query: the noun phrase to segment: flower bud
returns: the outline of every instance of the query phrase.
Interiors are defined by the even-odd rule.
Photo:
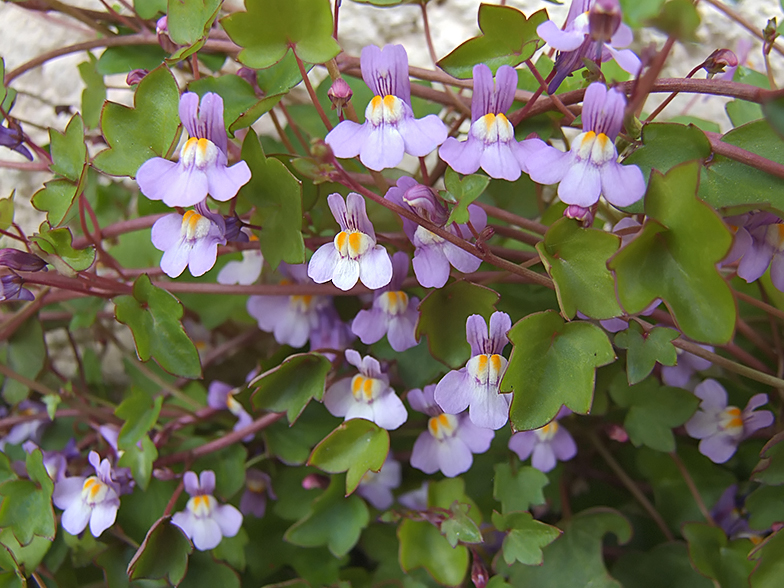
[[[403,201],[414,209],[417,214],[439,226],[443,226],[446,222],[449,216],[449,212],[446,206],[437,196],[433,189],[425,185],[418,184],[408,189],[403,195]]]
[[[739,62],[737,57],[733,51],[726,49],[717,49],[703,62],[702,66],[706,71],[710,77],[719,73],[724,72],[725,67],[737,67]]]
[[[585,208],[577,205],[569,205],[564,212],[564,216],[580,221],[585,226],[591,226],[593,222],[594,218],[593,214],[589,208]]]
[[[163,16],[156,22],[156,32],[159,44],[165,51],[171,54],[175,52],[180,47],[169,36],[167,16]]]
[[[24,282],[20,276],[12,272],[11,273],[0,277],[0,301],[15,300],[22,300],[29,301],[34,300],[34,295],[28,290],[22,287]]]
[[[337,109],[339,116],[342,116],[342,110],[350,100],[353,94],[352,90],[343,78],[337,78],[329,89],[328,92],[328,96],[332,104],[332,108],[333,110]]]
[[[322,138],[316,138],[311,141],[311,153],[318,164],[332,164],[335,158],[331,148]]]
[[[329,485],[329,478],[325,476],[318,474],[308,474],[302,481],[302,487],[307,490],[314,489],[326,489]]]
[[[33,254],[10,248],[0,249],[0,266],[8,267],[13,270],[36,272],[41,270],[47,265],[45,261]]]
[[[473,560],[471,570],[471,580],[476,588],[485,588],[489,579],[489,575],[487,570],[483,563],[475,551],[473,554]]]
[[[619,0],[596,0],[590,10],[589,15],[589,31],[592,38],[601,43],[608,43],[620,27],[622,18]]]
[[[126,85],[132,86],[137,84],[150,72],[146,69],[134,69],[127,74],[126,79]]]

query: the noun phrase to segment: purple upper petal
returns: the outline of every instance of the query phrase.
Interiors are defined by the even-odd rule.
[[[209,495],[213,494],[215,489],[216,477],[214,471],[210,470],[203,470],[200,475],[200,493]]]
[[[727,406],[727,394],[724,388],[715,380],[711,379],[707,379],[697,386],[694,391],[695,395],[702,400],[700,408],[705,411],[719,411],[724,410]]]
[[[501,354],[508,342],[507,333],[512,328],[511,320],[508,314],[501,312],[495,312],[490,316],[489,333],[489,339],[486,353],[495,354]]]
[[[626,100],[625,96],[614,88],[608,91],[603,83],[594,81],[588,88],[585,94],[582,118],[583,122],[583,131],[593,131],[597,133],[604,133],[611,141],[615,140],[622,127]]]
[[[561,30],[553,21],[548,20],[537,27],[537,35],[543,39],[550,46],[561,51],[572,51],[578,49],[585,39],[585,32],[572,29],[567,31]]]
[[[349,228],[358,230],[368,235],[375,241],[376,239],[373,225],[369,219],[366,210],[366,205],[364,197],[354,192],[350,192],[347,197],[345,206],[346,214],[346,221]],[[330,203],[330,207],[335,215],[334,211]],[[333,194],[330,198],[337,195]]]
[[[189,495],[194,496],[200,494],[199,480],[196,473],[191,471],[187,471],[183,476],[184,489]]]
[[[481,315],[475,314],[468,317],[466,323],[466,338],[471,348],[471,357],[489,352],[485,350],[491,346],[488,343],[488,328],[485,320]]]
[[[436,385],[431,384],[422,389],[414,389],[408,392],[407,398],[412,408],[430,416],[436,416],[442,413],[442,411],[435,401],[435,396]]]
[[[376,96],[393,95],[399,97],[406,103],[410,105],[410,85],[407,53],[402,45],[387,45],[382,49],[374,45],[363,47],[360,58],[360,63],[363,79]]]
[[[502,65],[497,71],[494,83],[492,72],[488,66],[480,63],[473,67],[473,77],[474,83],[472,101],[472,123],[488,113],[498,114],[506,112],[511,106],[514,100],[514,94],[517,88],[518,75],[515,69],[507,65]]]

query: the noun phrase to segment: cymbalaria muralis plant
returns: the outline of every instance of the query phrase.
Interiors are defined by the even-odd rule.
[[[415,0],[245,0],[244,7],[219,0],[136,0],[87,8],[66,1],[15,4],[87,36],[25,62],[16,51],[0,56],[0,573],[4,586],[372,587],[663,586],[780,588],[784,548],[784,91],[778,90],[784,53],[774,12],[748,20],[722,0],[576,0],[561,8],[557,2],[478,2],[476,37],[458,39],[445,18],[468,2]],[[82,99],[45,113],[50,100],[23,76],[63,55],[79,56]],[[396,37],[361,46],[344,23],[354,14],[420,30],[429,55]],[[701,17],[711,10],[739,42],[709,47]],[[4,182],[36,173],[37,191]],[[30,227],[28,201],[45,220]],[[726,115],[706,115],[719,100],[726,101]],[[453,49],[439,55],[432,37]]]

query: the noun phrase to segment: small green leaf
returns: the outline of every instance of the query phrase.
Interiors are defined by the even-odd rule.
[[[345,497],[343,476],[337,475],[332,477],[329,487],[312,503],[309,514],[290,527],[284,535],[286,541],[302,547],[315,547],[325,544],[333,555],[340,558],[356,545],[362,530],[369,524],[369,511],[364,501],[356,495]]]
[[[779,529],[753,550],[749,557],[757,561],[755,568],[749,579],[751,588],[778,588],[784,575],[784,532]]]
[[[255,409],[265,409],[272,412],[287,412],[288,423],[293,424],[312,398],[321,401],[325,389],[326,377],[332,365],[323,355],[313,353],[291,355],[278,366],[262,374],[249,383],[248,387],[255,390],[250,398]]]
[[[549,482],[547,475],[539,470],[530,466],[517,467],[514,472],[508,463],[499,463],[494,466],[495,471],[493,497],[502,504],[502,513],[506,514],[515,511],[525,511],[533,506],[545,504],[543,489]]]
[[[302,185],[279,160],[266,157],[255,132],[249,131],[242,145],[242,158],[246,161],[252,172],[252,179],[240,189],[239,195],[256,208],[251,222],[262,227],[258,234],[260,245],[266,260],[274,270],[282,260],[290,264],[304,263],[304,242],[301,231],[302,221]]]
[[[135,69],[144,69],[151,71],[160,66],[169,54],[158,45],[150,45],[146,46],[123,46],[109,47],[101,54],[96,67],[97,72],[102,75],[116,74],[120,73],[125,74]],[[165,10],[165,0],[162,0],[164,4]]]
[[[57,394],[48,394],[42,397],[42,401],[46,407],[49,418],[53,421],[55,418],[57,408],[62,401],[62,397]]]
[[[237,12],[220,20],[230,39],[243,48],[238,57],[241,62],[249,67],[263,69],[274,65],[285,57],[291,47],[302,60],[312,63],[323,63],[335,57],[340,51],[340,47],[332,36],[332,14],[329,0],[245,0],[246,12]]]
[[[135,10],[140,17],[146,20],[150,19],[159,14],[165,14],[167,10],[167,0],[134,0],[133,3]]]
[[[158,456],[158,452],[156,446],[148,436],[145,436],[140,440],[141,448],[135,443],[128,447],[118,461],[119,467],[126,467],[130,468],[132,476],[142,491],[146,491],[150,481],[154,463]]]
[[[125,421],[120,430],[117,443],[119,448],[124,450],[135,444],[147,434],[157,421],[164,397],[160,395],[154,398],[141,388],[132,388],[130,392],[115,410],[115,415]]]
[[[98,128],[103,104],[106,99],[106,88],[102,74],[98,72],[97,68],[98,62],[91,52],[87,52],[89,60],[78,65],[78,67],[81,77],[85,84],[85,88],[82,92],[82,114],[84,118],[84,122],[87,127],[93,129]]]
[[[47,212],[47,221],[53,226],[58,226],[68,221],[71,216],[70,213],[79,189],[78,185],[69,180],[60,178],[48,181],[44,183],[44,187],[36,192],[32,197],[31,202],[34,208],[43,212]]]
[[[678,388],[660,386],[654,378],[632,386],[627,385],[626,381],[619,373],[610,388],[610,396],[620,406],[629,409],[623,425],[632,443],[637,447],[644,445],[661,452],[670,453],[675,450],[675,440],[672,429],[685,423],[695,412],[700,400],[690,391]]]
[[[0,531],[0,542],[5,549],[0,548],[0,569],[15,569],[17,565],[23,579],[25,575],[30,575],[40,564],[52,545],[52,541],[44,537],[35,536],[27,546],[21,546],[14,536],[10,528]]]
[[[36,380],[44,366],[47,356],[41,323],[36,316],[21,325],[7,342],[7,355],[4,361],[5,365],[15,372],[31,380]],[[30,388],[12,378],[4,378],[2,389],[3,400],[14,406],[29,396]]]
[[[43,464],[43,457],[41,451],[37,449],[26,455],[26,467],[29,479],[14,479],[5,481],[0,487],[0,494],[3,498],[0,504],[0,528],[10,528],[14,536],[23,547],[30,544],[34,536],[44,537],[50,540],[54,540],[56,526],[51,501],[54,485]]]
[[[346,496],[353,494],[367,471],[379,472],[389,452],[389,433],[374,423],[363,419],[350,419],[339,426],[315,447],[308,461],[308,465],[313,465],[326,472],[333,474],[347,472],[346,481]]]
[[[466,321],[469,316],[479,313],[488,321],[500,296],[492,290],[463,280],[457,280],[440,289],[432,289],[419,306],[420,318],[417,327],[417,337],[426,336],[432,356],[454,368],[462,367],[470,356],[470,347],[466,340]]]
[[[438,62],[439,66],[453,76],[463,79],[471,78],[473,67],[480,62],[488,65],[494,74],[501,65],[509,65],[514,67],[531,58],[539,46],[539,38],[535,29],[548,19],[546,10],[540,10],[528,17],[515,8],[481,3],[478,14],[478,25],[483,34],[466,41]]]
[[[677,361],[677,352],[671,341],[679,336],[676,330],[664,327],[655,327],[646,332],[638,323],[633,321],[629,323],[629,328],[615,335],[615,343],[616,347],[627,350],[627,377],[629,384],[639,383],[649,375],[657,362],[667,366],[675,366]]]
[[[482,534],[477,525],[468,515],[470,508],[469,504],[455,502],[451,505],[450,510],[451,515],[441,523],[441,533],[447,540],[451,547],[456,547],[458,543],[467,544],[477,544],[483,542]]]
[[[678,326],[685,335],[694,340],[711,344],[724,344],[731,338],[735,326],[737,311],[730,288],[718,271],[716,264],[726,256],[732,242],[731,234],[718,215],[695,196],[699,177],[699,164],[689,163],[674,168],[665,175],[653,172],[645,200],[646,221],[637,237],[618,252],[607,264],[616,275],[618,297],[626,311],[633,314],[641,312],[657,298],[663,299],[671,311]]]
[[[101,117],[101,130],[110,148],[97,154],[94,160],[94,167],[109,175],[133,177],[144,162],[153,157],[166,155],[176,139],[179,122],[179,92],[173,76],[166,66],[161,66],[145,76],[136,88],[133,108],[111,102],[105,103]]]
[[[542,241],[535,246],[547,271],[553,279],[563,317],[570,319],[579,311],[594,319],[607,319],[619,316],[622,312],[616,300],[614,278],[606,266],[606,262],[620,248],[620,237],[600,230],[582,228],[575,219],[563,218],[552,224]]]
[[[760,454],[761,460],[754,469],[752,476],[754,480],[765,484],[776,485],[784,485],[784,433],[778,433],[771,438],[765,445]]]
[[[753,529],[764,531],[771,528],[773,524],[784,520],[784,486],[767,486],[766,485],[758,488],[747,497],[745,501],[745,508],[750,515],[749,520],[749,526]]]
[[[749,561],[747,557],[753,546],[750,540],[744,539],[729,541],[723,530],[703,523],[688,523],[683,526],[682,532],[688,543],[690,557],[694,566],[704,575],[715,580],[723,588],[746,588],[748,584],[748,579],[754,567],[754,562]]]
[[[169,35],[174,42],[180,45],[191,45],[207,35],[217,14],[221,4],[221,0],[168,0],[167,23]]]
[[[669,0],[661,9],[659,13],[648,21],[650,25],[655,27],[666,34],[675,38],[681,41],[696,41],[696,31],[700,23],[700,15],[693,3],[689,0]]]
[[[314,447],[332,431],[332,420],[328,418],[326,409],[321,403],[309,403],[303,412],[292,426],[281,420],[265,428],[263,433],[268,451],[287,465],[300,465],[306,463]]]
[[[543,561],[543,554],[542,549],[557,539],[563,532],[559,529],[536,520],[529,512],[511,512],[504,516],[495,511],[492,516],[493,523],[499,531],[509,531],[504,540],[502,546],[504,559],[508,566],[517,561],[525,565],[541,565]]]
[[[193,471],[211,470],[215,472],[216,478],[216,485],[215,494],[225,500],[229,500],[241,490],[245,488],[246,472],[247,450],[244,445],[238,443],[226,447],[220,450],[197,459],[193,464]]]
[[[185,577],[179,585],[179,588],[210,588],[214,587],[227,588],[240,588],[241,584],[237,573],[227,565],[221,562],[215,560],[211,554],[204,552],[196,551],[190,558],[187,572]]]
[[[163,289],[153,286],[148,276],[144,273],[134,283],[132,296],[119,296],[114,299],[116,320],[129,326],[133,333],[137,354],[142,361],[147,361],[152,357],[162,368],[170,373],[188,378],[199,378],[201,374],[201,365],[196,347],[185,332],[180,321],[184,311],[177,299]]]
[[[188,566],[188,556],[193,550],[191,543],[183,533],[181,529],[171,523],[171,517],[165,516],[157,520],[149,530],[144,540],[129,563],[127,573],[130,580],[166,578],[172,585],[177,586],[185,576]]]
[[[599,327],[587,322],[565,323],[555,310],[530,315],[514,325],[507,336],[514,345],[506,372],[501,383],[501,392],[514,392],[511,408],[510,419],[515,430],[533,430],[543,426],[553,419],[563,404],[578,414],[586,414],[591,410],[596,368],[613,362],[616,356],[606,335]]]
[[[453,208],[447,221],[447,224],[454,222],[462,225],[470,221],[469,216],[468,205],[475,201],[478,197],[482,195],[490,182],[490,178],[486,176],[476,174],[468,175],[461,179],[457,173],[450,168],[447,168],[445,174],[445,185],[450,197],[457,205]]]
[[[784,138],[784,97],[778,96],[763,103],[762,110],[766,119],[772,128],[778,133],[780,137]]]
[[[12,191],[9,197],[0,199],[0,229],[7,230],[13,222],[14,218],[14,201],[15,191]]]
[[[53,159],[52,171],[74,182],[78,182],[82,174],[83,168],[87,160],[87,153],[84,141],[84,126],[80,114],[74,114],[66,127],[65,132],[61,133],[54,129],[50,129],[51,154]]]

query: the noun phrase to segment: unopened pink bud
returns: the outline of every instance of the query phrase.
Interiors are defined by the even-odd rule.
[[[332,104],[332,108],[333,110],[337,109],[339,116],[342,112],[342,110],[350,100],[353,95],[351,88],[343,78],[337,78],[329,89],[328,92],[328,96]]]
[[[329,485],[329,479],[325,476],[318,474],[309,474],[302,480],[302,487],[307,490],[314,489],[326,489]]]
[[[169,36],[167,16],[163,16],[156,22],[156,32],[159,44],[167,53],[174,53],[179,47]]]
[[[589,208],[585,208],[577,205],[569,205],[564,212],[564,216],[580,221],[583,225],[588,226],[592,225],[594,219],[594,215]]]
[[[738,66],[739,61],[734,52],[725,48],[715,50],[705,61],[702,66],[710,76],[723,72],[726,66],[727,67],[733,68]]]
[[[147,69],[134,69],[127,74],[126,80],[126,84],[130,86],[138,84],[149,72]]]
[[[616,424],[610,424],[607,430],[607,434],[609,438],[615,441],[621,443],[626,443],[629,439],[628,434],[623,427]]]
[[[474,552],[471,573],[471,578],[473,583],[476,588],[485,588],[489,579],[489,575],[487,570],[480,558]]]

